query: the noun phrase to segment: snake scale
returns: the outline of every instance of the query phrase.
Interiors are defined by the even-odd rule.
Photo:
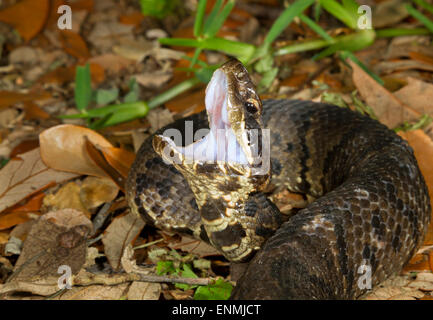
[[[421,244],[429,223],[431,206],[427,188],[410,146],[396,134],[377,121],[353,111],[328,104],[293,100],[266,100],[262,103],[246,70],[238,60],[230,60],[215,72],[206,90],[206,111],[174,122],[146,140],[139,150],[126,184],[126,195],[132,211],[140,215],[149,223],[161,229],[188,234],[212,244],[228,259],[235,262],[251,261],[232,293],[232,299],[355,299],[369,288],[361,277],[367,274],[373,286],[400,270]],[[267,197],[270,185],[276,190],[284,190],[302,195],[308,204],[289,216],[281,213]],[[176,141],[176,131],[181,135]]]

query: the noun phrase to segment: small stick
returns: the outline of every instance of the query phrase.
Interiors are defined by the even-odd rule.
[[[121,274],[113,275],[109,277],[101,275],[93,275],[89,277],[83,276],[75,276],[73,279],[73,285],[87,286],[96,284],[111,285],[116,285],[127,282],[136,281],[148,282],[157,283],[179,283],[191,285],[199,285],[203,286],[208,285],[213,281],[209,278],[185,278],[165,276],[150,275],[134,273],[128,274]]]

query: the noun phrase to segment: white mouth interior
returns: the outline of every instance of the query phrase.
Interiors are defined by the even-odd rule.
[[[205,103],[207,112],[209,116],[209,120],[210,130],[208,134],[196,142],[185,147],[176,147],[170,138],[170,144],[181,153],[184,154],[186,159],[190,159],[196,161],[208,162],[223,161],[244,164],[248,164],[247,159],[235,136],[228,119],[228,113],[227,109],[228,105],[227,80],[226,76],[222,70],[216,70],[206,89]]]

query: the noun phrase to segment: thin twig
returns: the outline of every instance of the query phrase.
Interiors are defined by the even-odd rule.
[[[135,250],[145,248],[160,242],[164,241],[164,238],[162,238],[151,242],[145,243],[141,245],[134,247],[133,250]]]
[[[179,283],[193,285],[199,285],[203,286],[208,285],[212,283],[212,279],[208,278],[185,278],[165,276],[150,275],[134,273],[124,273],[120,274],[116,274],[109,277],[102,275],[92,275],[88,277],[82,275],[73,277],[73,285],[86,286],[98,284],[109,285],[116,285],[127,282],[137,281],[157,283]]]

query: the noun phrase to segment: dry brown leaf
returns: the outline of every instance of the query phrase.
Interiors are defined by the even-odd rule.
[[[103,235],[102,241],[104,245],[104,252],[111,266],[115,270],[120,270],[122,257],[124,249],[135,239],[145,225],[144,221],[137,215],[128,212],[127,214],[116,217],[105,231]]]
[[[81,187],[75,182],[70,182],[60,188],[55,194],[46,195],[43,201],[44,206],[50,210],[70,209],[74,209],[83,212],[89,219],[91,215],[84,205],[81,200],[80,195]]]
[[[0,12],[0,21],[7,23],[14,27],[20,34],[22,38],[28,41],[38,34],[42,29],[48,17],[50,4],[48,0],[40,0],[36,1],[32,0],[22,0],[14,5],[1,11]]]
[[[68,30],[59,30],[59,37],[62,44],[64,50],[69,54],[78,59],[84,60],[90,58],[90,53],[85,42],[80,35],[72,31]]]
[[[428,83],[417,79],[412,78],[408,78],[408,84],[404,87],[397,91],[393,93],[398,99],[407,105],[409,105],[415,110],[422,114],[428,114],[433,115],[433,84]]]
[[[110,179],[97,177],[86,177],[82,183],[71,182],[65,185],[54,194],[46,195],[43,201],[44,205],[51,210],[56,210],[68,208],[79,210],[86,214],[86,216],[90,218],[91,214],[89,210],[99,206],[103,203],[113,201],[118,193],[119,189]]]
[[[38,214],[29,212],[24,212],[21,211],[17,212],[13,212],[5,214],[2,214],[0,218],[0,230],[3,230],[8,229],[16,225],[24,223],[39,216]]]
[[[51,295],[57,292],[59,289],[58,283],[59,275],[51,277],[46,277],[42,279],[33,279],[30,281],[16,281],[8,282],[4,284],[0,284],[0,294],[10,293],[15,292],[28,292],[36,295],[47,296]]]
[[[185,252],[191,253],[196,255],[201,258],[209,256],[222,255],[215,248],[208,244],[204,242],[190,237],[182,236],[180,242],[170,243],[168,245],[171,249],[175,249],[175,250],[179,249]]]
[[[4,168],[0,169],[0,181],[3,181],[0,185],[0,212],[16,204],[22,200],[52,185],[77,177],[76,174],[58,171],[47,167],[42,161],[39,148],[37,148],[9,161]]]
[[[107,177],[106,173],[94,163],[94,162],[89,156],[86,149],[86,138],[94,144],[103,147],[112,147],[111,143],[98,133],[90,129],[73,125],[59,125],[43,131],[39,136],[41,153],[41,156],[45,164],[51,168],[64,171],[103,177]]]
[[[7,232],[1,231],[0,234],[0,245],[6,244],[8,242],[9,238],[9,232]]]
[[[414,130],[416,131],[400,132],[399,135],[408,141],[409,145],[412,147],[419,166],[428,187],[429,191],[430,198],[433,199],[433,167],[431,163],[433,158],[433,141],[421,130]],[[433,224],[430,224],[427,234],[424,241],[425,245],[433,244]]]
[[[407,275],[402,275],[391,278],[382,283],[376,287],[363,298],[369,300],[413,300],[421,298],[424,296],[424,293],[417,288],[410,287],[410,280]]]
[[[353,70],[353,81],[359,92],[363,98],[374,111],[379,120],[390,128],[393,128],[405,121],[413,120],[418,118],[422,115],[402,102],[378,83],[356,64],[350,60],[349,63]]]
[[[115,169],[125,178],[128,176],[129,170],[132,164],[135,159],[135,154],[131,152],[121,148],[108,147],[104,147],[100,149],[103,153],[105,158],[110,165]]]
[[[23,103],[23,105],[25,112],[25,119],[28,120],[36,119],[37,120],[50,118],[50,114],[41,109],[39,106],[32,101],[27,101]]]
[[[50,98],[51,96],[50,94],[46,92],[36,93],[26,93],[28,94],[23,93],[8,91],[0,91],[0,109],[7,108],[12,106],[17,103],[29,101],[42,100]]]
[[[124,283],[122,284],[114,285],[110,286],[106,285],[93,285],[82,287],[78,287],[74,286],[71,290],[67,290],[62,294],[55,298],[55,300],[119,300],[123,298],[128,287],[130,283]],[[106,276],[109,277],[109,275]]]
[[[129,14],[127,14],[121,15],[119,18],[119,22],[123,24],[138,26],[143,21],[144,17],[144,16],[141,12],[137,11],[134,12]]]
[[[70,4],[72,11],[81,10],[85,10],[89,12],[93,12],[94,6],[94,0],[79,0],[75,1]]]
[[[46,196],[42,192],[35,195],[28,200],[25,204],[21,205],[16,205],[4,211],[0,215],[0,230],[4,230],[19,224],[25,223],[31,219],[36,219],[39,215],[39,211],[41,207],[43,198]]]
[[[87,177],[83,182],[81,186],[80,193],[80,198],[82,202],[86,209],[92,209],[97,207],[104,203],[113,201],[116,197],[118,193],[119,189],[115,183],[110,179],[106,178],[94,177]]]
[[[165,105],[170,112],[178,113],[183,112],[187,110],[192,110],[189,114],[201,112],[205,109],[205,91],[200,89],[192,93],[186,94],[188,95],[183,94],[179,96],[175,99],[168,101]]]
[[[417,69],[415,70],[433,71],[433,65],[421,61],[411,60],[394,60],[392,61],[383,61],[376,64],[373,69],[377,74],[385,75],[400,71],[408,70],[412,70]]]
[[[406,1],[402,0],[390,0],[388,1],[382,1],[376,5],[372,11],[373,16],[372,20],[374,21],[374,27],[379,28],[393,25],[407,17],[409,14],[405,8]]]
[[[38,82],[42,84],[51,83],[55,83],[61,85],[70,82],[74,81],[75,75],[76,65],[68,67],[59,67],[52,71],[39,78]],[[90,63],[91,79],[93,84],[99,84],[105,80],[105,73],[103,68],[98,64],[94,63]]]
[[[71,274],[77,274],[80,270],[86,259],[87,245],[86,240],[88,236],[93,228],[91,221],[85,217],[83,213],[79,211],[71,209],[64,209],[57,211],[52,211],[40,217],[33,225],[24,243],[22,252],[15,266],[14,273],[12,277],[13,281],[19,281],[31,279],[39,279],[50,276],[58,276],[58,268],[63,265],[69,266]]]
[[[161,293],[161,284],[157,283],[142,282],[136,281],[134,282],[133,282],[129,288],[127,295],[127,299],[130,300],[158,300]]]
[[[24,140],[24,141],[20,143],[15,147],[14,147],[9,156],[10,158],[14,158],[20,155],[21,154],[28,152],[39,147],[39,141],[37,140]]]
[[[89,63],[96,64],[102,67],[105,71],[109,71],[112,73],[118,73],[122,70],[135,63],[135,61],[133,60],[127,59],[118,55],[112,54],[104,54],[104,55],[93,57],[88,60]]]

